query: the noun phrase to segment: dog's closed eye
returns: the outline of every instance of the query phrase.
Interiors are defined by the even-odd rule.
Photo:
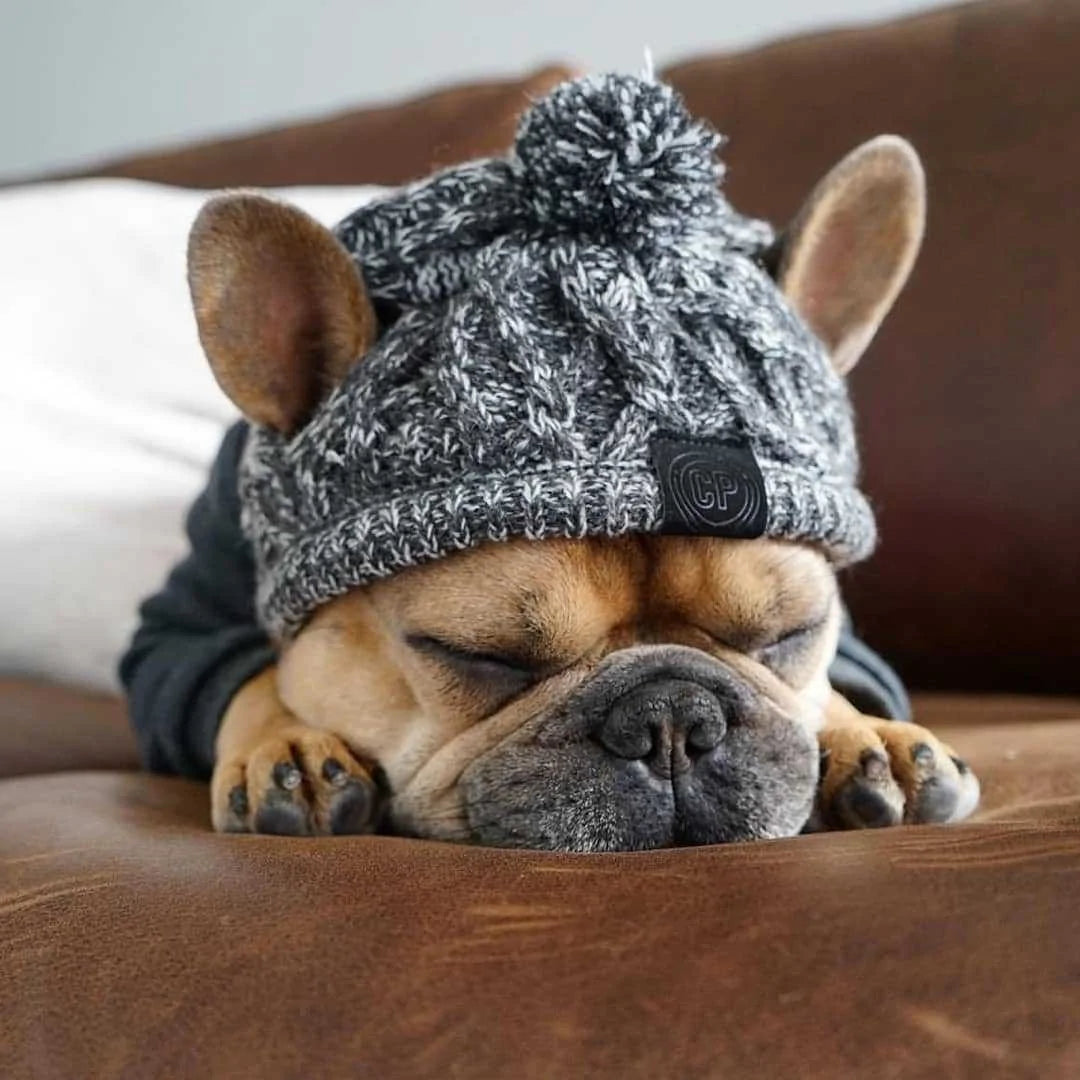
[[[538,671],[522,658],[490,652],[473,651],[428,635],[410,634],[405,637],[408,645],[426,658],[433,661],[459,679],[483,686],[494,697],[505,700],[519,693],[535,682],[539,675]]]
[[[773,641],[754,650],[754,656],[767,666],[783,673],[784,668],[801,658],[813,644],[829,619],[827,615],[796,627],[785,632]]]

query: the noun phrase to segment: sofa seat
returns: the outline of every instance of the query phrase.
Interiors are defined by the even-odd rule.
[[[810,836],[781,841],[625,855],[575,856],[470,848],[380,837],[320,840],[214,835],[207,825],[207,791],[201,784],[119,770],[13,777],[0,782],[0,1077],[585,1076],[987,1076],[1076,1077],[1080,1070],[1080,700],[935,696],[917,699],[917,715],[966,755],[984,782],[983,804],[975,819],[963,825]]]

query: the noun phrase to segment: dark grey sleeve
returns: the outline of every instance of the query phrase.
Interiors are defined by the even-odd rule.
[[[248,427],[242,422],[228,430],[211,472],[208,485],[192,506],[186,524],[191,551],[172,571],[162,589],[140,605],[140,624],[119,667],[120,678],[128,694],[129,710],[144,765],[151,770],[206,779],[213,768],[215,739],[224,710],[239,688],[275,660],[275,652],[265,632],[258,626],[254,610],[254,569],[251,549],[241,530],[237,485],[238,465]]]
[[[830,668],[829,674],[831,685],[863,713],[888,719],[911,721],[911,705],[904,686],[898,675],[884,659],[854,635],[849,618],[845,610],[837,654]]]

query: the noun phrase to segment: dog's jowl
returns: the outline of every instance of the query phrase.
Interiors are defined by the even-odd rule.
[[[691,117],[671,89],[649,80],[609,75],[566,83],[528,110],[509,155],[453,168],[359,208],[332,233],[291,207],[248,192],[209,201],[192,229],[188,272],[201,339],[216,378],[247,419],[229,432],[206,491],[189,518],[192,554],[148,605],[123,669],[144,751],[154,765],[211,776],[212,819],[217,829],[306,835],[374,831],[509,846],[600,852],[787,836],[801,830],[959,820],[976,806],[979,784],[967,765],[907,715],[907,696],[886,664],[850,633],[835,572],[870,555],[877,534],[862,490],[846,374],[859,359],[907,278],[922,238],[925,192],[919,159],[904,141],[886,135],[854,150],[823,179],[782,233],[736,212],[722,195],[717,135]]]

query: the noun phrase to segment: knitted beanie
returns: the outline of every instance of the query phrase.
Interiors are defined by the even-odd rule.
[[[761,262],[774,236],[767,224],[738,215],[720,193],[719,136],[690,117],[673,89],[650,80],[611,74],[563,83],[524,115],[510,156],[450,168],[358,210],[338,226],[337,236],[355,260],[384,323],[382,336],[292,439],[253,425],[241,465],[243,521],[256,553],[259,618],[276,635],[291,636],[317,606],[357,586],[485,541],[667,532],[744,538],[762,535],[816,543],[841,566],[868,555],[875,540],[873,516],[857,485],[857,456],[848,395],[820,344],[790,308]]]

